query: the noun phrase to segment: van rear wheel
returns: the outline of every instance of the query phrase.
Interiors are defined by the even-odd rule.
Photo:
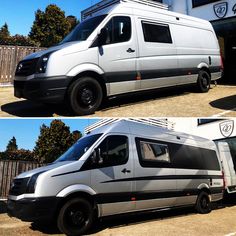
[[[211,79],[209,73],[207,71],[201,70],[199,73],[198,77],[197,86],[199,92],[204,93],[208,92],[210,88]]]
[[[205,192],[201,192],[198,196],[196,204],[196,209],[198,213],[202,214],[206,214],[210,212],[211,212],[211,204],[209,195]]]
[[[69,88],[68,93],[68,99],[70,107],[74,114],[79,115],[88,115],[92,114],[98,109],[101,104],[103,96],[103,92],[101,87],[98,81],[90,77],[83,77],[73,82]]]
[[[86,200],[82,198],[75,198],[70,200],[61,208],[61,209],[58,216],[57,223],[58,227],[60,231],[67,235],[81,235],[85,233],[86,233],[93,223],[94,217],[94,211],[92,205]]]

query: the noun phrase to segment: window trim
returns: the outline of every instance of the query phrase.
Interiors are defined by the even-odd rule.
[[[170,25],[169,24],[154,22],[153,21],[141,20],[141,25],[143,33],[143,38],[145,43],[153,43],[157,44],[155,43],[162,44],[173,44],[173,40],[170,28]],[[145,37],[145,33],[144,24],[159,26],[166,27],[168,30],[169,35],[170,39],[170,42],[159,42],[147,41]]]
[[[113,19],[114,20],[115,17],[120,17],[129,18],[130,22],[130,36],[128,40],[120,42],[115,42],[103,45],[104,46],[112,45],[117,44],[125,43],[129,42],[132,38],[133,32],[132,17],[128,15],[115,15],[111,17],[105,24],[102,28],[105,28],[110,22],[112,19],[112,29],[114,25]],[[113,31],[112,34],[114,33]]]
[[[173,168],[172,165],[170,151],[169,147],[167,142],[162,142],[157,140],[141,138],[139,137],[135,137],[135,142],[138,156],[139,162],[139,163],[142,167],[149,168]],[[169,158],[169,162],[165,161],[153,160],[145,160],[142,155],[141,146],[141,142],[143,142],[160,145],[165,146],[167,147]]]
[[[126,138],[127,140],[127,146],[128,154],[126,162],[125,162],[121,164],[114,165],[104,166],[97,164],[92,165],[91,162],[91,158],[92,152],[91,154],[87,159],[81,168],[83,171],[88,170],[99,169],[106,168],[110,168],[118,166],[126,165],[128,162],[130,158],[130,144],[129,137],[128,135],[120,134],[110,134],[108,135],[103,137],[103,138],[96,146],[93,150],[97,149],[106,139],[112,136],[121,136]]]

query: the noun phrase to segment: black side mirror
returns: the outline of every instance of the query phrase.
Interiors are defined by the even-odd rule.
[[[107,28],[102,28],[99,35],[98,36],[98,46],[100,46],[105,45],[108,37],[108,32]]]
[[[103,164],[103,158],[101,156],[101,152],[100,148],[98,148],[94,150],[91,157],[92,163],[93,164]]]

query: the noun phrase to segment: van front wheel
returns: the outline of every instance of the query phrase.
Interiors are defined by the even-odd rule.
[[[87,232],[88,230],[91,226],[93,222],[94,216],[94,212],[92,206],[89,202],[82,198],[76,198],[69,200],[61,209],[58,216],[57,223],[58,227],[60,231],[67,235],[81,235]]]
[[[211,212],[211,204],[209,196],[206,192],[201,192],[198,196],[196,204],[196,209],[198,213],[202,214],[206,214],[210,212]]]
[[[103,92],[101,87],[98,81],[90,77],[83,77],[73,82],[69,88],[68,93],[68,99],[70,107],[75,114],[78,115],[88,115],[92,114],[98,109],[101,104],[103,96]]]
[[[209,73],[203,70],[202,70],[199,72],[197,84],[198,90],[199,92],[204,93],[208,92],[210,88],[211,79]]]

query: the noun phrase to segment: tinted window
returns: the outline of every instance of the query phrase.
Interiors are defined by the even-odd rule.
[[[144,167],[151,167],[149,168],[157,167],[161,168],[162,167],[171,167],[170,158],[168,147],[168,145],[163,143],[157,142],[158,141],[144,139],[136,138],[136,145],[138,153],[140,165]]]
[[[143,31],[144,35],[144,39],[146,42],[163,43],[172,43],[172,40],[169,27],[168,25],[161,25],[152,23],[142,22]]]
[[[129,41],[131,37],[131,21],[130,17],[126,17],[118,16],[117,17],[113,17],[107,24],[105,27],[108,31],[108,37],[106,43],[107,44],[119,43]]]
[[[187,169],[212,170],[220,170],[220,167],[216,152],[214,150],[204,149],[202,148],[179,144],[160,141],[151,140],[136,138],[136,143],[140,164],[141,166],[146,167],[172,168]]]
[[[102,167],[115,166],[125,164],[128,160],[129,153],[128,146],[128,138],[125,136],[121,136],[118,135],[114,136],[110,136],[105,139],[99,146],[98,148],[100,153],[101,161],[99,165],[100,169]]]
[[[102,134],[97,134],[95,135],[87,136],[83,138],[79,139],[80,140],[76,143],[70,148],[62,155],[54,162],[71,161],[75,161],[80,159],[83,155],[98,139],[101,135]]]
[[[170,162],[169,154],[168,150],[168,146],[166,145],[155,143],[140,141],[140,147],[143,161],[160,162]]]
[[[183,169],[191,169],[210,170],[220,170],[219,162],[215,151],[186,145],[175,144],[171,144],[170,147],[171,160],[172,160],[173,167]]]
[[[106,16],[107,15],[102,15],[84,21],[76,26],[72,32],[68,35],[66,37],[60,44],[67,43],[65,42],[80,41],[85,41],[98,26]]]
[[[193,7],[196,7],[208,4],[219,1],[221,0],[192,0]]]

